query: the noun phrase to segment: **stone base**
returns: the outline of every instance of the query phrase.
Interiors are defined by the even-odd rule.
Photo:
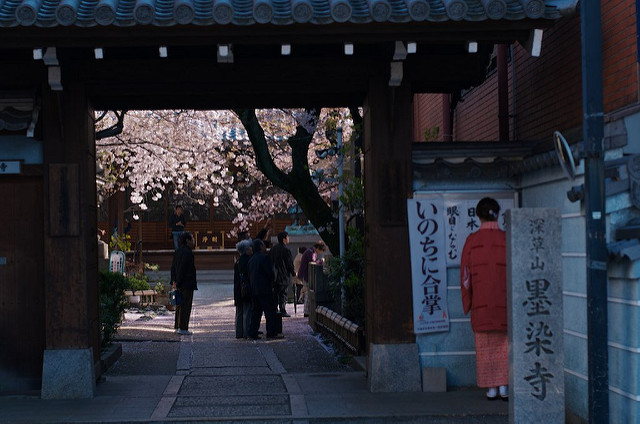
[[[442,367],[422,367],[422,392],[447,392],[447,380],[446,369]]]
[[[93,398],[95,389],[95,373],[94,369],[92,348],[86,349],[71,349],[49,350],[44,351],[42,382],[41,395],[41,399],[80,399]]]
[[[417,344],[412,343],[410,344],[370,344],[369,350],[368,367],[368,384],[371,392],[421,392],[421,380],[419,354]]]

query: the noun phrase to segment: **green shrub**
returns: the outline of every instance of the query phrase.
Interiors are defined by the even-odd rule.
[[[130,290],[137,291],[146,290],[150,290],[151,288],[149,281],[147,276],[143,274],[134,274],[128,277],[130,285]]]
[[[347,230],[349,245],[345,252],[343,257],[334,257],[329,260],[329,271],[328,275],[330,292],[333,298],[340,302],[343,286],[345,295],[344,310],[339,311],[343,316],[359,325],[364,325],[365,321],[364,276],[365,266],[364,245],[364,241],[363,237],[357,228],[349,227]]]
[[[127,301],[124,292],[129,286],[128,279],[121,274],[101,270],[98,274],[98,279],[100,294],[99,298],[100,302],[101,342],[103,347],[109,346],[112,342],[114,337],[121,322],[122,315],[127,306]]]

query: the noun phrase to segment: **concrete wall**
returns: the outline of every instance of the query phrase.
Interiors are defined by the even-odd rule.
[[[522,182],[522,207],[547,207],[560,208],[562,215],[563,299],[564,307],[565,381],[566,409],[571,417],[586,420],[588,417],[588,382],[586,270],[586,240],[584,211],[579,202],[570,203],[565,194],[572,186],[582,184],[584,169],[580,163],[575,181],[569,182],[560,172],[547,169],[524,175]],[[609,300],[608,304],[610,413],[610,423],[623,423],[640,422],[640,384],[637,378],[640,367],[640,263],[625,261],[618,263],[609,262]],[[639,211],[631,205],[628,192],[606,198],[607,224],[607,241],[613,241],[615,229],[627,223],[632,217],[637,216]],[[606,159],[614,159],[622,155],[622,150],[607,151]]]

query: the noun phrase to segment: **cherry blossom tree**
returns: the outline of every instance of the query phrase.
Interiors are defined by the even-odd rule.
[[[204,111],[184,110],[138,111],[102,113],[97,120],[97,156],[104,183],[100,189],[105,196],[129,187],[131,191],[130,200],[142,210],[146,209],[149,202],[159,201],[167,188],[191,202],[203,205],[211,196],[215,207],[223,207],[236,212],[234,220],[237,230],[247,229],[248,224],[286,211],[296,203],[315,227],[333,252],[337,252],[337,218],[329,205],[330,194],[337,184],[335,177],[336,157],[318,158],[315,151],[331,147],[336,126],[343,126],[346,141],[353,127],[351,113],[345,109],[319,110],[291,110],[271,109],[265,110],[240,109],[233,111]],[[359,122],[359,114],[354,117]]]

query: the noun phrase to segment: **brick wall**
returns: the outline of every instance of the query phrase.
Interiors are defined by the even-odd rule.
[[[414,98],[414,125],[413,123],[414,132],[413,141],[425,141],[425,129],[437,127],[439,130],[436,141],[443,141],[443,114],[442,110],[443,94],[417,94]]]
[[[520,46],[516,44],[514,49],[516,86],[516,128],[517,138],[534,140],[550,138],[553,131],[580,126],[582,122],[581,47],[580,22],[578,18],[561,20],[550,29],[545,30],[542,43],[542,52],[540,57],[533,57]]]
[[[610,112],[628,105],[638,102],[639,98],[638,85],[638,71],[636,37],[636,15],[635,0],[610,0],[603,3],[602,23],[603,27],[603,72],[604,106],[605,112]]]
[[[498,118],[498,106],[497,73],[495,72],[490,75],[485,83],[475,88],[461,99],[457,106],[454,114],[453,131],[453,137],[454,141],[489,141],[499,139]]]
[[[518,44],[513,45],[513,57],[515,61],[515,115],[510,118],[510,139],[525,140],[548,140],[555,129],[581,136],[582,114],[582,79],[580,18],[563,18],[544,31],[541,57],[532,57]],[[639,97],[636,34],[636,13],[634,0],[611,0],[603,3],[603,89],[605,114],[638,103]],[[481,141],[498,140],[498,124],[497,73],[489,74],[485,83],[469,91],[457,106],[454,118],[454,141]],[[416,113],[430,110],[429,102],[440,109],[439,95],[418,95]],[[513,67],[509,61],[509,113],[513,114],[513,97],[512,89]],[[416,116],[416,134],[420,133],[429,121],[421,116]]]

